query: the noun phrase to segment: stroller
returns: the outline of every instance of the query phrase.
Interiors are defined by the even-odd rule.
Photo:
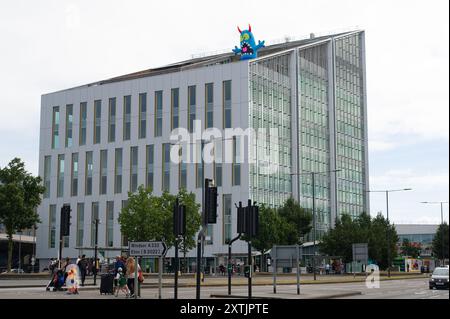
[[[62,269],[58,269],[53,273],[52,277],[46,287],[46,291],[49,291],[51,287],[52,289],[53,287],[53,291],[63,291],[62,286],[63,286],[65,282],[64,273]]]

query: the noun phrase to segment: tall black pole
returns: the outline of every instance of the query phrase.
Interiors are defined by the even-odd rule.
[[[316,229],[315,210],[315,174],[316,173],[312,172],[312,200],[313,220],[313,276],[315,281],[316,279],[316,268],[315,264],[316,254]]]
[[[227,269],[228,273],[228,295],[231,295],[231,284],[232,270],[232,265],[231,261],[232,257],[232,243],[237,240],[240,239],[241,234],[238,234],[238,236],[231,240],[230,241],[228,245],[228,265]]]
[[[390,266],[391,268],[390,255],[391,246],[390,239],[390,233],[389,214],[389,204],[388,195],[389,191],[386,191],[386,200],[387,220],[388,224],[387,233],[387,239],[388,245],[387,250],[388,256],[388,276],[390,279]]]
[[[248,286],[248,298],[251,299],[252,297],[252,271],[253,273],[252,265],[252,261],[251,246],[251,242],[249,239],[248,244],[248,263],[249,267]]]
[[[201,277],[202,250],[202,246],[205,227],[206,229],[207,221],[205,207],[205,184],[210,182],[205,178],[202,182],[202,228],[199,233],[197,239],[197,253],[196,286],[196,299],[200,299],[200,284],[201,280],[200,275]],[[202,150],[203,152],[203,140],[201,140],[201,148],[202,170],[202,180],[205,175],[204,172],[204,164]]]
[[[99,220],[97,217],[95,220],[95,241],[94,260],[94,287],[96,284],[96,278],[98,269],[97,266],[98,245],[98,226]]]
[[[174,299],[177,299],[178,297],[178,276],[179,266],[178,247],[178,236],[175,240],[175,254],[174,269],[175,273],[174,274],[175,279],[174,290]]]
[[[443,202],[440,202],[441,214],[441,226],[442,240],[441,238],[442,244],[442,265],[440,266],[444,266],[445,264],[445,257],[444,238],[443,223],[444,225],[443,216]]]

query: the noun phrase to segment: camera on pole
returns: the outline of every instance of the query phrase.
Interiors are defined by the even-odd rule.
[[[174,207],[173,212],[173,232],[176,237],[179,236],[184,236],[186,232],[186,206],[184,205],[179,205],[179,201],[177,197]]]
[[[69,236],[70,234],[70,225],[71,225],[70,221],[71,215],[70,217],[71,208],[70,210],[70,205],[63,205],[61,208],[61,217],[60,232],[61,236]]]

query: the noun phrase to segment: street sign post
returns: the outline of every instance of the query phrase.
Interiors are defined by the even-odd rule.
[[[357,262],[360,262],[365,263],[363,264],[367,266],[368,260],[368,244],[366,243],[353,243],[352,246],[353,259],[353,263],[352,267],[355,268]],[[354,276],[356,272],[355,269],[353,269],[354,274]]]
[[[129,242],[129,256],[152,257],[163,257],[167,251],[167,247],[165,243],[161,241],[151,241],[147,242]]]
[[[159,257],[159,299],[163,298],[162,297],[162,270],[163,266],[162,259],[167,252],[167,247],[165,243],[161,241],[151,241],[147,242],[129,242],[129,255],[139,257]]]
[[[277,267],[285,267],[296,268],[297,280],[297,294],[300,295],[300,261],[303,257],[303,249],[298,245],[286,245],[280,246],[276,245],[271,248],[271,253],[273,269],[273,293],[276,294],[277,292]]]

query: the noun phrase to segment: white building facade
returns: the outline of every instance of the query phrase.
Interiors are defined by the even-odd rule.
[[[58,257],[60,210],[64,204],[70,204],[72,211],[70,236],[64,239],[63,257],[93,256],[94,238],[94,218],[99,217],[98,247],[102,257],[113,257],[126,247],[117,219],[130,191],[134,192],[140,184],[151,188],[156,196],[167,190],[175,195],[181,186],[194,193],[201,204],[203,178],[212,178],[219,189],[217,224],[210,225],[204,252],[210,266],[225,263],[226,241],[236,236],[237,220],[235,204],[249,199],[275,207],[292,197],[308,208],[312,207],[311,177],[304,172],[323,172],[316,175],[315,190],[316,223],[319,238],[344,212],[355,216],[368,209],[367,110],[365,88],[365,62],[364,31],[356,31],[276,45],[260,49],[258,59],[241,61],[231,53],[202,58],[131,74],[41,96],[41,115],[39,173],[47,189],[38,211],[42,222],[37,230],[37,257],[44,268],[48,259]],[[222,131],[228,128],[278,128],[278,134],[268,139],[271,143],[247,143],[237,138],[228,141],[232,147],[232,163],[205,163],[204,173],[199,163],[172,163],[168,158],[171,145],[170,135],[175,127],[193,130],[194,120],[201,120],[202,130],[214,127]],[[255,164],[245,161],[252,147],[255,155],[272,154],[266,162],[277,168],[269,173],[261,169],[261,158]],[[233,252],[244,256],[247,251],[246,242],[238,241],[233,246]],[[225,149],[225,138],[214,141],[217,149]],[[195,249],[187,255],[195,260]]]

